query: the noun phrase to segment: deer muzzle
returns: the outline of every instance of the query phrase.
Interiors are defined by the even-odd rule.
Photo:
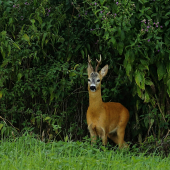
[[[96,86],[95,85],[91,85],[90,88],[91,91],[94,92],[96,91]]]

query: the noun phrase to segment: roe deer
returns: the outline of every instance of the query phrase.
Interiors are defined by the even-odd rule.
[[[97,135],[98,136],[102,139],[103,146],[107,144],[107,137],[108,137],[114,141],[115,143],[119,145],[119,148],[127,147],[128,146],[124,140],[125,130],[127,124],[129,119],[129,112],[122,104],[114,102],[109,102],[105,103],[102,101],[101,92],[101,82],[104,76],[107,74],[108,70],[108,65],[104,66],[98,74],[97,70],[101,61],[101,54],[99,62],[96,58],[98,64],[97,65],[95,71],[93,71],[93,67],[92,67],[90,58],[88,55],[88,66],[87,70],[88,74],[88,81],[89,101],[89,105],[86,116],[87,118],[88,129],[90,133],[92,143],[96,142]]]

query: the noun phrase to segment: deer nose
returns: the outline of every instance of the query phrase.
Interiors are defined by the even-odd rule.
[[[94,86],[90,86],[90,90],[93,91],[97,90],[96,89],[96,87]]]

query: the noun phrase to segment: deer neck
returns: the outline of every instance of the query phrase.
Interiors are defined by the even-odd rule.
[[[95,109],[100,109],[102,107],[103,103],[101,95],[101,89],[99,89],[95,92],[91,92],[91,90],[89,90],[89,107]]]

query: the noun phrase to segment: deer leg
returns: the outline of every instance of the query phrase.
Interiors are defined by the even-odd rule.
[[[104,128],[100,127],[96,127],[96,130],[98,135],[102,140],[102,142],[104,146],[107,145],[107,136]]]
[[[119,149],[124,148],[124,147],[127,148],[128,146],[128,144],[126,144],[125,140],[124,142],[124,136],[125,132],[123,130],[121,131],[122,130],[117,130],[117,134],[109,134],[108,136],[115,144],[119,145]]]
[[[109,134],[108,137],[116,144],[118,144],[118,138],[117,134],[112,135],[114,134]]]
[[[88,127],[90,133],[91,141],[91,145],[95,143],[96,143],[97,135],[96,129],[94,125],[93,127],[93,124],[90,124]]]
[[[102,138],[102,142],[105,147],[107,144],[107,136],[105,135],[100,138]]]
[[[124,140],[125,130],[123,129],[118,128],[117,132],[118,142],[117,144],[119,145],[119,149],[126,148],[128,147],[128,143],[127,145],[126,142]]]
[[[91,145],[95,144],[96,142],[97,137],[97,133],[94,131],[90,131],[91,141]]]

